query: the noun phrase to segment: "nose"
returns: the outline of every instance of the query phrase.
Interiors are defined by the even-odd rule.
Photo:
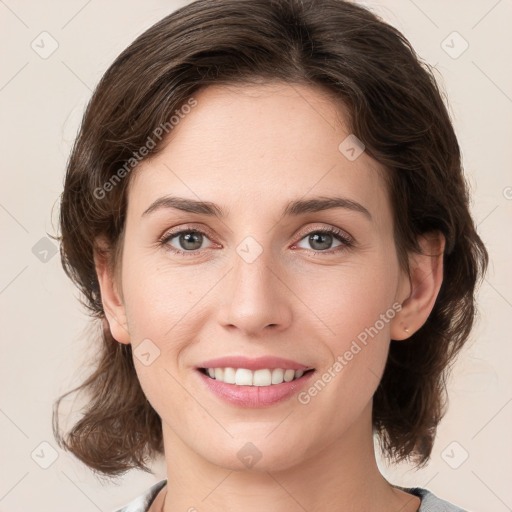
[[[235,254],[233,267],[226,277],[226,282],[222,292],[224,296],[219,309],[218,318],[221,325],[229,329],[236,329],[247,336],[255,337],[262,334],[271,329],[276,332],[284,330],[289,326],[292,320],[292,293],[287,285],[284,274],[264,251],[254,261],[250,262],[244,260],[239,254]]]

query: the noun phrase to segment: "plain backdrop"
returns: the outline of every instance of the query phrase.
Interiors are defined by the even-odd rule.
[[[1,160],[0,217],[2,236],[0,287],[2,349],[0,411],[0,512],[90,512],[115,510],[165,476],[163,461],[155,461],[155,475],[132,471],[116,483],[98,480],[90,470],[69,454],[58,449],[50,427],[53,400],[79,382],[88,371],[87,360],[95,351],[87,316],[78,301],[78,294],[62,270],[56,244],[46,234],[57,234],[58,205],[67,159],[85,106],[96,83],[117,55],[140,33],[186,2],[156,0],[128,1],[70,0],[66,1],[0,0],[0,56]],[[510,319],[512,315],[511,229],[512,219],[511,127],[512,97],[512,30],[512,2],[508,0],[449,1],[399,0],[363,2],[406,35],[422,58],[436,67],[439,82],[448,95],[451,113],[462,148],[465,170],[473,192],[472,212],[491,257],[490,270],[479,292],[480,316],[470,342],[458,361],[449,384],[450,408],[441,425],[430,463],[418,472],[406,464],[392,468],[381,462],[382,471],[396,484],[426,487],[445,499],[474,512],[504,512],[512,509],[512,446],[511,429],[512,407]]]

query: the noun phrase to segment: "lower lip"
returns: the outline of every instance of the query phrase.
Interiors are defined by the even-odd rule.
[[[204,374],[197,369],[196,371],[210,391],[223,400],[229,403],[241,407],[254,408],[258,408],[270,406],[287,399],[295,394],[309,382],[315,371],[311,371],[305,374],[298,379],[288,382],[284,382],[280,384],[273,384],[269,386],[243,386],[225,383],[212,378]]]

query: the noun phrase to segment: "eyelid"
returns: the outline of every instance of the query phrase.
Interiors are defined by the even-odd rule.
[[[313,233],[322,232],[329,234],[336,235],[341,238],[349,245],[355,245],[355,239],[346,231],[340,228],[330,225],[329,226],[323,225],[317,225],[315,226],[310,226],[305,230],[301,230],[298,234],[298,240],[294,244],[294,245],[299,242],[305,237]],[[315,251],[318,252],[329,252],[327,251]]]
[[[211,231],[207,228],[203,226],[197,227],[193,224],[187,224],[183,225],[181,224],[177,226],[166,230],[165,230],[163,234],[158,238],[158,241],[161,242],[169,237],[177,235],[183,232],[197,232],[208,236],[209,240],[210,239],[215,237]]]

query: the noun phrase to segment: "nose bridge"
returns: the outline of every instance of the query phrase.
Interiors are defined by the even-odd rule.
[[[220,320],[223,325],[235,326],[249,334],[254,334],[272,324],[274,330],[285,327],[291,319],[291,313],[285,287],[278,276],[278,267],[273,260],[270,249],[265,250],[253,237],[248,237],[239,244],[233,255],[233,267],[228,276],[229,284],[226,288],[227,297],[222,301],[223,305],[220,314]]]

